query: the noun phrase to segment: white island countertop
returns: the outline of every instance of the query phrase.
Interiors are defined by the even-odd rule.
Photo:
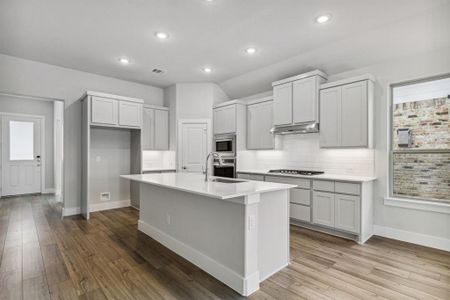
[[[237,181],[233,183],[227,183],[208,181],[207,183],[204,179],[204,175],[195,173],[164,173],[162,174],[148,174],[126,175],[121,175],[120,177],[129,180],[167,188],[219,199],[229,199],[257,194],[294,188],[295,185],[267,182],[228,178],[226,179]],[[211,180],[216,177],[210,177]]]

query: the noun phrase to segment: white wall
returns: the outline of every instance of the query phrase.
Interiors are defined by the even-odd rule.
[[[53,123],[54,114],[53,101],[46,101],[26,99],[12,96],[0,95],[0,112],[12,113],[16,113],[45,116],[45,138],[44,145],[45,153],[44,151],[45,159],[45,189],[49,190],[54,189],[54,146],[53,142],[54,132],[54,121]]]
[[[145,99],[146,104],[163,105],[163,89],[125,81],[117,79],[79,71],[36,62],[0,54],[0,92],[64,99],[65,103],[64,146],[65,167],[64,178],[64,202],[66,208],[75,208],[80,206],[81,188],[81,132],[81,106],[78,100],[86,90],[90,90]]]
[[[53,101],[54,109],[54,186],[56,195],[61,195],[62,191],[63,175],[63,149],[64,151],[63,143],[64,139],[63,137],[64,133],[63,132],[64,128],[63,124],[64,118],[64,102],[60,101]],[[60,197],[57,198],[60,199]]]

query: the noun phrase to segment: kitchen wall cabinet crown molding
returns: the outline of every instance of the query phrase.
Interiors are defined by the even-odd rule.
[[[100,92],[92,91],[86,91],[79,100],[81,100],[88,96],[96,96],[96,97],[112,99],[126,101],[140,103],[144,104],[144,100],[143,99],[135,98],[124,96],[117,95]]]
[[[274,149],[274,137],[270,130],[273,126],[273,100],[270,96],[270,98],[266,98],[262,101],[252,101],[252,103],[247,105],[247,149],[250,150]]]
[[[321,85],[320,96],[320,114],[321,118],[320,131],[320,148],[373,148],[373,109],[374,87],[373,77],[369,75],[364,75]]]
[[[292,77],[279,81],[273,83],[273,90],[274,106],[273,110],[275,126],[282,126],[306,123],[319,123],[319,88],[322,83],[326,81],[327,75],[319,70],[314,71]]]

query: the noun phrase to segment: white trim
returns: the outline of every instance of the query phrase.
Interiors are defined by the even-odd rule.
[[[63,217],[68,216],[77,215],[81,214],[81,208],[79,207],[74,207],[70,208],[63,208],[62,211],[62,215]]]
[[[32,118],[36,118],[40,119],[41,123],[41,149],[40,153],[41,159],[41,183],[40,192],[44,194],[45,188],[45,178],[46,160],[45,143],[46,145],[45,134],[45,116],[41,115],[25,114],[20,113],[16,113],[0,112],[0,119],[5,116],[19,117]],[[1,178],[3,178],[4,165],[3,167],[2,165],[1,172]],[[0,182],[1,191],[3,191],[3,188],[1,183]],[[2,136],[2,140],[0,144],[3,143],[3,138]],[[0,160],[2,160],[2,157],[0,157]],[[4,194],[0,194],[0,196],[2,195]]]
[[[450,239],[447,239],[439,237],[413,232],[403,230],[384,226],[374,225],[374,235],[376,235],[384,237],[398,240],[411,243],[420,245],[434,248],[446,251],[450,251]]]
[[[146,108],[152,109],[161,110],[169,111],[169,107],[161,106],[146,104],[144,104],[143,107]]]
[[[252,100],[249,100],[246,105],[248,106],[257,104],[266,102],[273,101],[273,96],[266,96],[268,97],[264,97]]]
[[[120,200],[118,201],[108,201],[96,203],[90,203],[89,206],[89,210],[90,212],[101,211],[106,210],[119,208],[128,207],[130,206],[130,200]]]
[[[182,140],[181,136],[182,132],[182,126],[185,124],[206,124],[207,126],[207,154],[211,152],[212,146],[212,139],[213,141],[212,132],[212,124],[211,119],[179,119],[178,122],[176,129],[177,130],[176,135],[176,141],[177,139],[176,146],[176,159],[177,163],[176,170],[178,172],[182,171],[182,154],[183,156],[182,149]]]
[[[45,188],[42,193],[43,194],[55,194],[56,192],[55,188]]]
[[[217,108],[224,107],[236,104],[242,105],[246,105],[246,103],[241,100],[232,100],[228,101],[219,103],[213,105],[213,109]]]
[[[87,96],[91,96],[105,98],[114,99],[118,100],[125,101],[140,103],[144,104],[144,100],[143,99],[135,98],[124,96],[117,95],[100,92],[90,91],[86,91],[80,99],[82,99],[86,97]]]
[[[375,82],[375,78],[373,75],[369,74],[362,74],[364,75],[354,76],[356,77],[346,78],[344,79],[331,82],[324,83],[320,85],[320,89],[325,89],[329,88],[343,85],[361,81],[368,81]]]
[[[259,272],[254,272],[245,278],[222,264],[206,255],[161,231],[155,227],[140,220],[139,219],[138,226],[139,230],[162,244],[184,258],[219,280],[241,294],[247,296],[259,288],[255,288],[255,280],[259,286]]]
[[[260,278],[260,282],[262,282],[272,276],[280,271],[285,268],[289,266],[290,262],[289,262],[284,265],[283,265],[277,269],[263,277],[264,278]],[[288,231],[289,233],[289,230]],[[288,248],[289,250],[289,247]]]
[[[385,197],[384,200],[384,205],[418,210],[435,212],[447,214],[450,214],[450,204],[437,202],[427,201],[423,200],[409,199],[389,197]]]
[[[313,71],[301,74],[287,78],[277,81],[273,82],[272,85],[273,86],[280,85],[286,83],[292,82],[298,80],[314,76],[319,76],[326,80],[327,80],[328,76],[327,74],[320,70],[315,70]]]

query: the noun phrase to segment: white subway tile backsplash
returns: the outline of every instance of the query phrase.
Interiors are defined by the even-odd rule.
[[[375,172],[374,167],[374,159],[375,155],[373,149],[320,149],[319,144],[319,134],[308,134],[306,135],[298,135],[276,136],[275,145],[275,150],[247,151],[239,151],[237,156],[238,170],[247,170],[251,169],[262,170],[282,168],[297,169],[320,170],[330,174],[354,175],[365,176],[373,176]]]
[[[153,168],[175,168],[175,151],[143,151],[143,157],[142,155],[143,163],[143,167],[144,169]]]

